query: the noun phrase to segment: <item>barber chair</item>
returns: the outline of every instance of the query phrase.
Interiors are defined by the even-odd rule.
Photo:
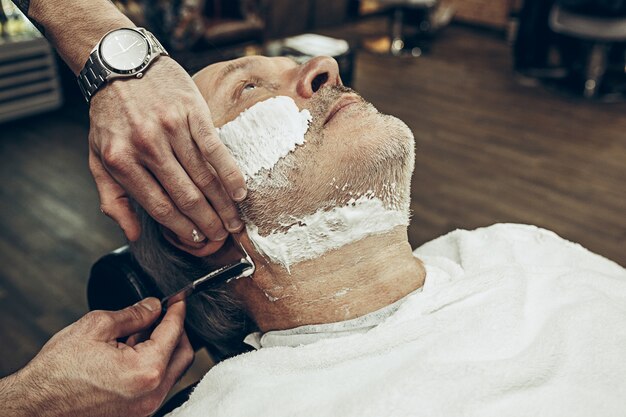
[[[124,246],[100,258],[92,267],[87,286],[87,299],[90,310],[119,310],[134,304],[142,299],[150,296],[160,298],[164,297],[152,278],[142,270],[129,251],[128,247]],[[191,329],[187,327],[186,332],[195,351],[205,348],[216,363],[225,358],[210,342],[201,338]],[[163,416],[179,406],[186,401],[197,382],[182,390],[165,402],[159,410],[153,417]]]
[[[453,8],[447,5],[442,5],[439,0],[378,0],[379,6],[389,18],[389,36],[379,39],[365,40],[366,49],[378,53],[388,53],[394,56],[406,56],[419,57],[429,46],[429,41],[433,34],[450,22],[454,14]]]
[[[584,68],[584,84],[583,95],[587,98],[597,98],[603,83],[608,64],[608,58],[612,52],[613,48],[620,46],[624,48],[626,44],[626,16],[616,17],[586,14],[581,12],[568,9],[556,4],[551,10],[549,22],[550,28],[556,33],[581,40],[590,45],[590,50]],[[626,66],[623,61],[621,67],[626,75]],[[626,61],[626,53],[622,52],[624,61]]]
[[[252,42],[259,43],[263,42],[265,25],[261,5],[258,0],[239,0],[235,1],[229,0],[186,0],[195,6],[184,8],[172,33],[171,40],[172,47],[179,51],[188,49],[199,50]],[[196,10],[199,5],[200,9]]]

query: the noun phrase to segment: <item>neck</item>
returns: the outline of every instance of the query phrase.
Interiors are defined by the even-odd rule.
[[[262,258],[254,259],[258,269],[252,277],[233,282],[234,290],[243,302],[248,312],[262,332],[288,329],[304,325],[330,323],[352,319],[380,309],[400,299],[423,285],[425,277],[425,270],[421,262],[414,257],[407,239],[406,227],[400,226],[385,234],[373,235],[331,251],[316,259],[292,265],[290,272]]]

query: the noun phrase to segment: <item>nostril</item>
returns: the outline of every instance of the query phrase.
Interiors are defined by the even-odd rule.
[[[312,80],[311,85],[312,90],[314,93],[316,92],[328,81],[329,75],[327,72],[319,74]]]

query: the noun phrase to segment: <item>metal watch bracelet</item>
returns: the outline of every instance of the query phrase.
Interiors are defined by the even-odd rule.
[[[118,75],[104,65],[100,57],[99,46],[102,41],[108,34],[108,33],[103,36],[89,56],[87,61],[77,78],[78,84],[81,91],[87,102],[89,103],[92,97],[109,78],[113,73],[120,77],[133,77],[137,74],[123,75]],[[150,51],[151,55],[150,62],[140,71],[145,71],[152,62],[159,56],[170,56],[165,49],[152,33],[142,28],[133,28],[145,36],[150,46]]]

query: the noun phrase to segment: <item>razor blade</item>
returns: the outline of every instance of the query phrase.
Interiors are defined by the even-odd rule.
[[[255,266],[250,256],[240,243],[239,246],[244,256],[236,262],[226,265],[214,270],[188,284],[181,289],[161,299],[161,305],[164,310],[173,304],[188,298],[192,295],[231,281],[237,279],[251,276],[255,271]]]

